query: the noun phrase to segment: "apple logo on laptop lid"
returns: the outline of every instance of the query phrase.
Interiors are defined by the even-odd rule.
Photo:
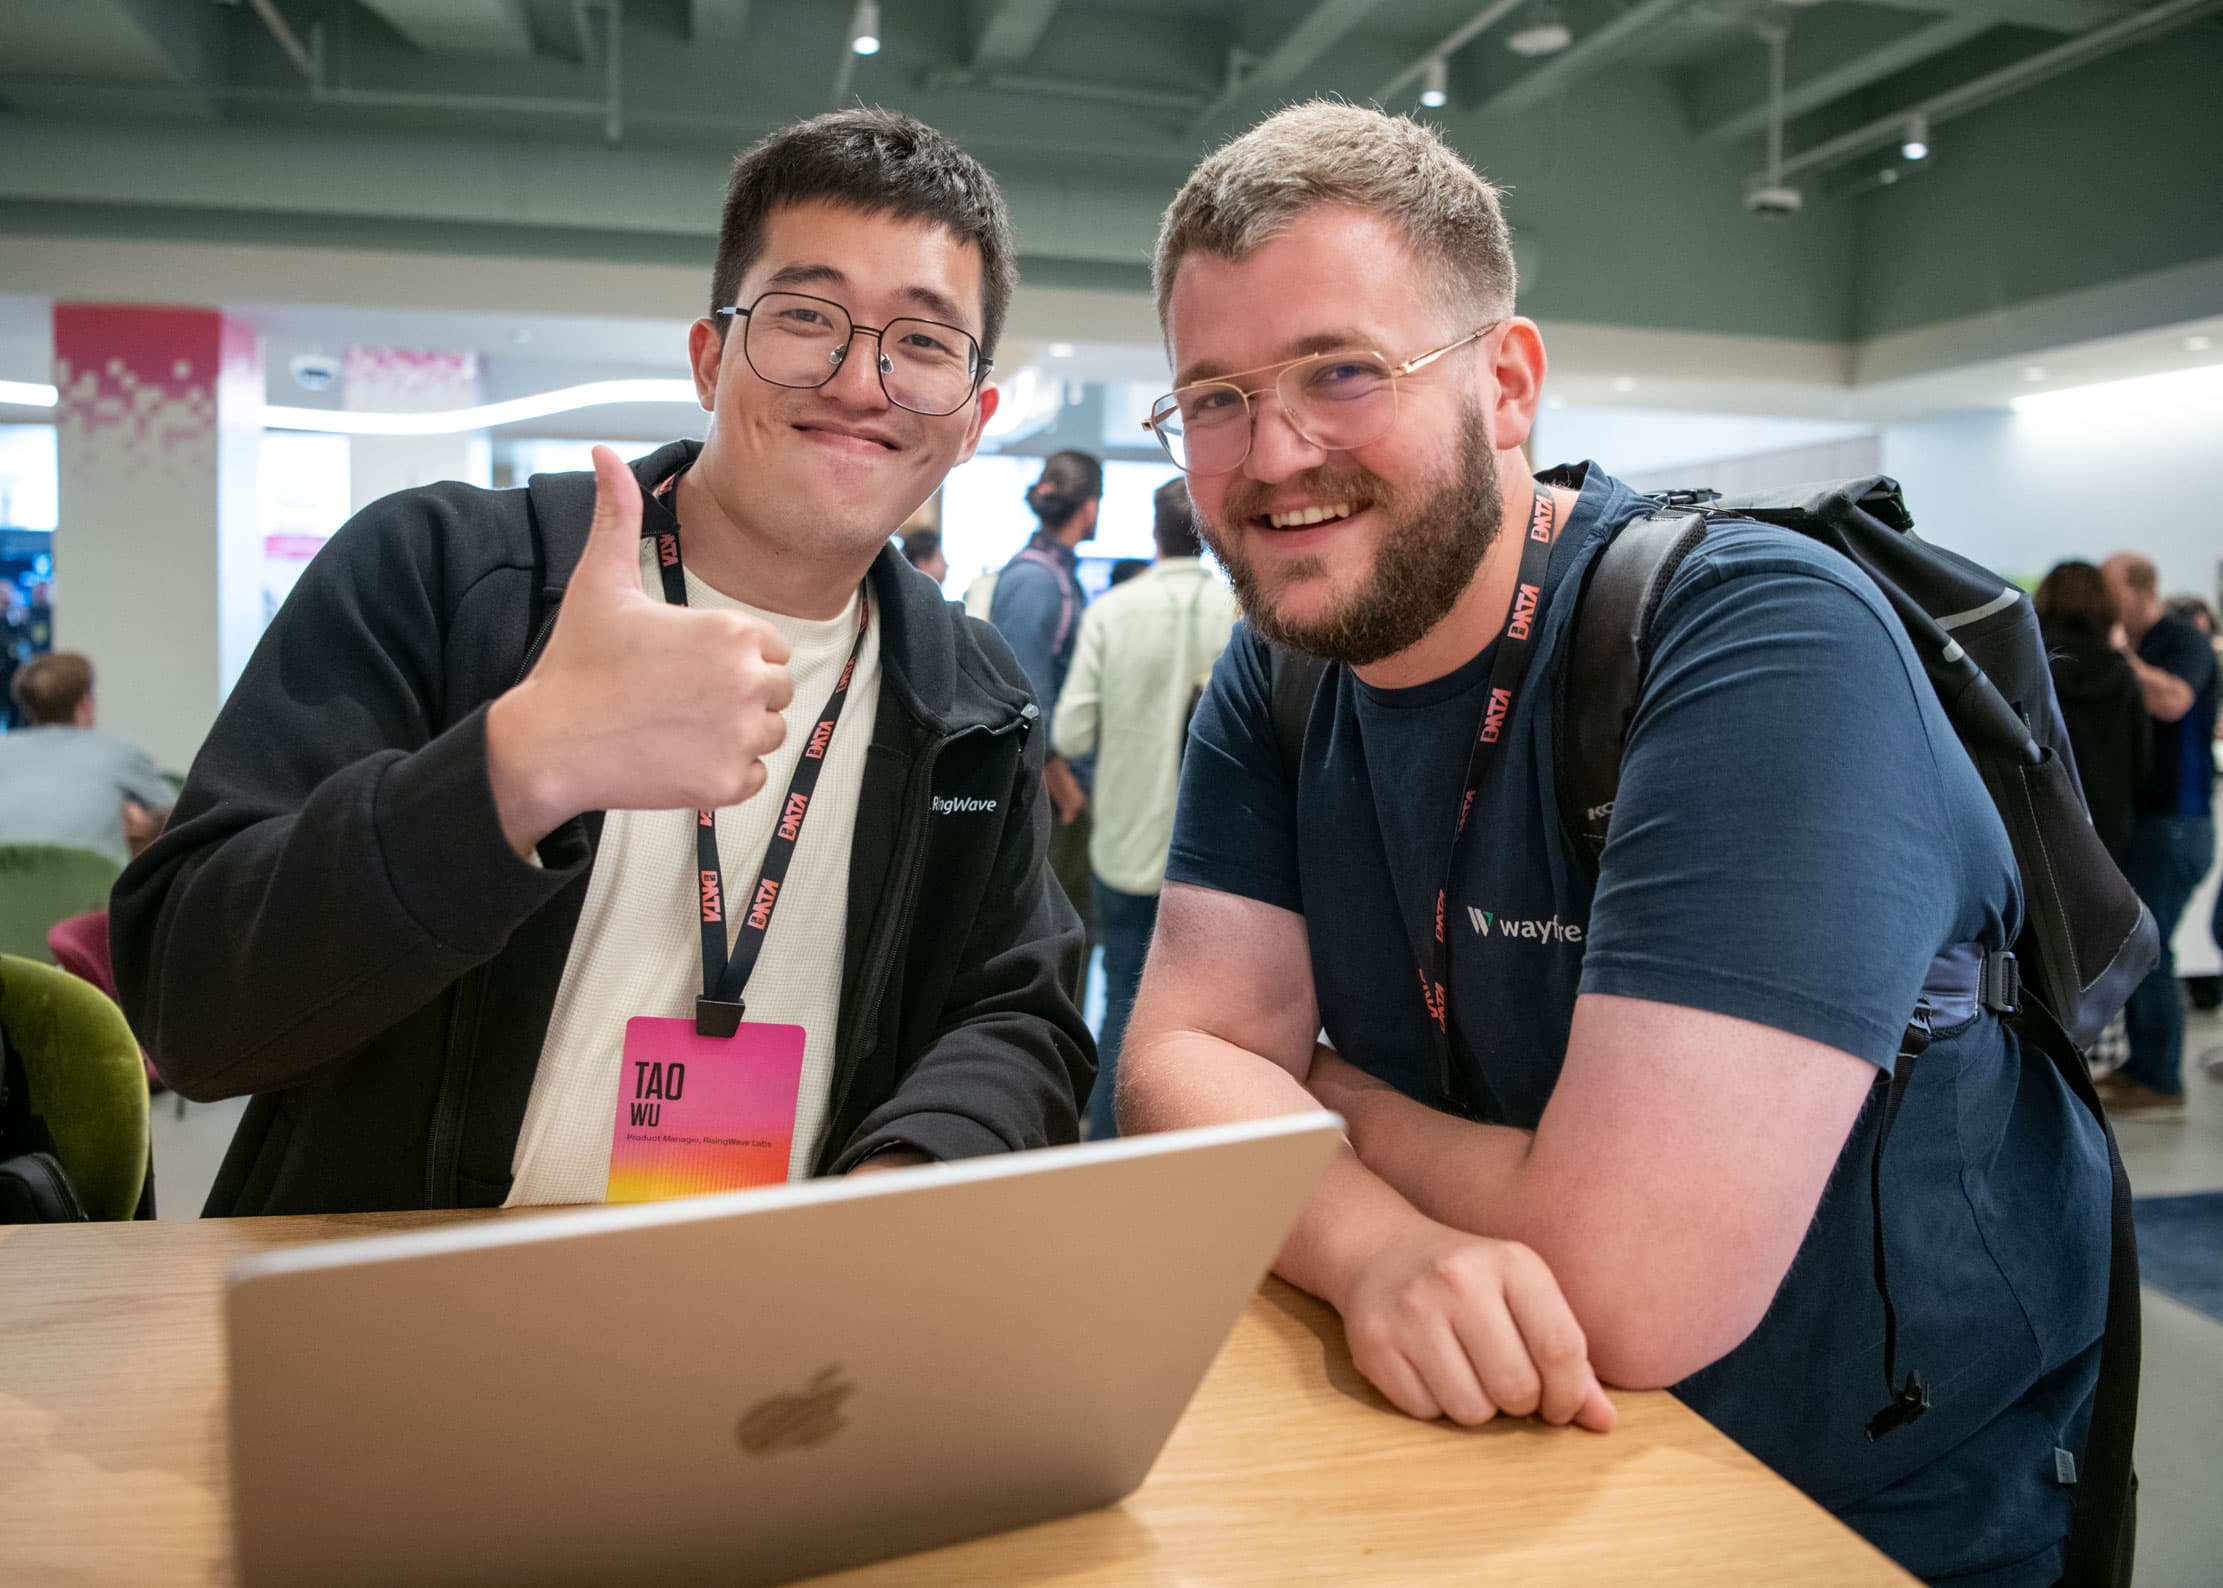
[[[753,1456],[769,1456],[783,1450],[811,1448],[826,1442],[847,1425],[841,1407],[857,1386],[844,1380],[839,1363],[821,1369],[802,1392],[771,1395],[750,1408],[739,1421],[736,1438],[744,1451]]]

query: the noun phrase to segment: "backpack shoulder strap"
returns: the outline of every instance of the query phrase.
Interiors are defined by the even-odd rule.
[[[1271,715],[1283,770],[1293,787],[1297,778],[1309,715],[1329,666],[1323,659],[1268,643]]]
[[[1603,850],[1617,790],[1623,747],[1641,687],[1652,619],[1675,571],[1706,534],[1706,517],[1698,511],[1672,511],[1629,521],[1592,560],[1583,579],[1565,659],[1557,674],[1554,708],[1554,764],[1557,799],[1563,832],[1574,849],[1594,866]]]

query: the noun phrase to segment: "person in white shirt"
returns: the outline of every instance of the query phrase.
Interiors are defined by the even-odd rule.
[[[1086,1113],[1091,1139],[1116,1135],[1113,1100],[1117,1056],[1150,942],[1174,821],[1181,758],[1191,710],[1236,621],[1236,602],[1226,582],[1200,559],[1201,546],[1185,481],[1175,477],[1154,494],[1157,559],[1147,571],[1109,591],[1083,613],[1073,662],[1054,716],[1053,746],[1068,759],[1095,754],[1094,825],[1089,856],[1104,959],[1107,1010],[1099,1043],[1099,1071]]]

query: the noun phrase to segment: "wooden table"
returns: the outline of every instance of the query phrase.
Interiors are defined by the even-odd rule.
[[[1906,1585],[1911,1579],[1667,1394],[1619,1394],[1620,1426],[1608,1437],[1503,1420],[1477,1431],[1417,1423],[1390,1409],[1355,1372],[1330,1310],[1271,1281],[1241,1319],[1145,1486],[1120,1506],[820,1580],[845,1584],[1359,1583],[1636,1584]],[[0,1584],[216,1584],[230,1581],[220,1280],[232,1259],[279,1245],[421,1226],[451,1216],[422,1214],[0,1228]]]

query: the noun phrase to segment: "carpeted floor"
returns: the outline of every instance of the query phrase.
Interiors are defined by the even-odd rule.
[[[2134,1204],[2142,1281],[2223,1322],[2223,1192],[2210,1191],[2183,1195],[2136,1198]]]

